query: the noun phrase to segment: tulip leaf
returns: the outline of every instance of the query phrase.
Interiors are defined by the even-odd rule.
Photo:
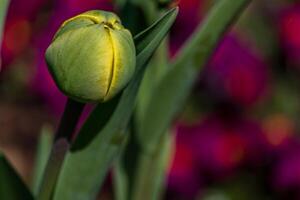
[[[26,200],[33,200],[33,197],[28,189],[24,183],[18,175],[14,169],[2,154],[0,152],[0,199],[7,200],[21,200],[19,199]]]
[[[37,147],[37,151],[35,161],[34,171],[32,189],[34,194],[37,194],[41,183],[45,168],[46,168],[47,162],[50,155],[51,149],[53,142],[53,132],[48,126],[44,126],[42,129],[40,137],[38,143]]]
[[[201,71],[224,34],[237,19],[246,6],[251,0],[222,0],[217,2],[204,22],[198,28],[182,49],[177,58],[171,65],[169,69],[162,77],[154,88],[147,106],[145,109],[145,114],[138,125],[138,134],[140,146],[146,151],[154,151],[161,137],[166,131],[175,117],[182,107],[187,97],[191,91],[192,87]]]
[[[161,199],[164,192],[164,188],[166,179],[167,170],[171,161],[173,155],[172,153],[174,149],[174,141],[172,134],[164,134],[160,140],[158,146],[161,148],[157,148],[156,151],[151,154],[141,153],[138,159],[138,166],[135,171],[135,179],[133,183],[134,185],[130,200],[141,200],[139,199],[148,200],[152,200]]]
[[[127,200],[128,194],[128,187],[129,183],[128,182],[128,178],[126,172],[122,167],[120,162],[117,162],[117,163],[113,170],[113,184],[115,199],[118,200]]]
[[[178,9],[174,8],[169,11],[149,28],[145,31],[135,37],[135,43],[137,50],[137,65],[135,74],[133,78],[122,94],[111,101],[97,106],[85,123],[80,131],[78,136],[71,149],[67,154],[55,189],[54,196],[54,200],[68,200],[95,199],[99,189],[104,180],[106,175],[114,160],[120,151],[126,139],[126,129],[134,109],[137,93],[147,64],[156,49],[167,33],[174,22],[177,15]]]

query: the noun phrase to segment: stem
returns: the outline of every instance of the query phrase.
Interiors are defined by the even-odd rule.
[[[62,118],[55,137],[54,145],[51,152],[45,171],[41,185],[37,197],[38,200],[47,200],[51,199],[53,191],[55,185],[62,165],[66,154],[69,148],[72,137],[77,124],[84,107],[84,104],[68,99],[65,108]]]
[[[57,141],[62,138],[64,138],[69,142],[70,142],[78,121],[83,110],[85,104],[77,102],[71,99],[68,99],[65,107],[65,111],[64,112],[58,129],[55,137],[55,141]]]

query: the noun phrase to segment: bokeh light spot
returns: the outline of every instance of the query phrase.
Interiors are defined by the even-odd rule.
[[[269,117],[264,121],[263,126],[265,135],[267,140],[270,144],[274,146],[278,146],[282,144],[289,138],[293,135],[294,130],[294,126],[291,120],[286,116],[282,114],[276,114]]]

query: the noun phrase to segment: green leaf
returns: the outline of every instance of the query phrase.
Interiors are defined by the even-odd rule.
[[[114,195],[114,199],[119,200],[127,200],[129,195],[129,175],[123,165],[123,160],[124,154],[126,154],[128,150],[127,146],[128,146],[132,137],[131,136],[132,132],[128,132],[128,138],[126,142],[124,142],[124,146],[122,148],[120,158],[114,163],[113,170],[113,183]],[[133,163],[125,163],[129,165]]]
[[[137,49],[137,69],[133,78],[123,93],[123,94],[111,101],[103,104],[99,104],[92,113],[80,131],[76,140],[69,153],[68,152],[60,174],[54,196],[54,200],[87,200],[96,198],[99,188],[103,182],[106,175],[114,160],[118,154],[126,138],[125,132],[129,121],[135,106],[136,97],[147,63],[160,43],[167,33],[174,22],[177,15],[178,9],[174,8],[168,12],[148,29],[135,37],[135,41]]]
[[[132,117],[132,118],[128,128],[128,140],[124,146],[121,154],[120,157],[115,164],[115,165],[113,173],[113,180],[115,199],[118,200],[129,200],[131,199],[134,182],[133,179],[135,178],[136,172],[136,166],[138,162],[140,152],[141,152],[135,136],[134,122],[133,118],[136,116]]]
[[[113,173],[113,184],[115,199],[118,200],[127,200],[128,194],[128,187],[129,183],[128,182],[128,178],[126,173],[122,167],[120,162],[116,162],[118,163],[114,166]]]
[[[134,181],[134,185],[131,198],[128,199],[132,200],[141,200],[139,199],[148,200],[154,200],[161,199],[164,192],[165,180],[167,172],[168,166],[171,160],[174,144],[173,134],[168,133],[163,135],[159,142],[158,147],[155,152],[151,154],[141,153],[139,157],[137,170],[135,172]]]
[[[47,164],[48,159],[50,154],[53,141],[53,132],[51,128],[47,126],[43,126],[40,137],[38,143],[36,156],[35,161],[34,171],[33,176],[33,184],[32,189],[33,187],[33,193],[36,194],[38,193],[39,187],[41,183],[45,168]]]
[[[21,200],[19,199],[26,200],[33,200],[33,197],[28,189],[24,183],[3,155],[0,152],[0,199],[7,200]]]
[[[154,151],[162,134],[164,134],[171,123],[175,116],[182,107],[187,97],[191,91],[193,85],[203,67],[207,62],[215,48],[222,38],[224,34],[237,19],[239,15],[250,1],[251,0],[219,0],[203,23],[195,32],[185,45],[175,61],[169,69],[160,80],[154,89],[150,99],[143,118],[138,125],[138,132],[139,142],[142,148],[146,151]]]

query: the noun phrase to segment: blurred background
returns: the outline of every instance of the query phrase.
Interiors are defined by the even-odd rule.
[[[254,1],[219,45],[210,61],[201,74],[181,114],[173,124],[173,128],[176,139],[176,147],[173,160],[170,164],[165,199],[172,200],[248,200],[259,199],[300,200],[300,65],[300,1],[292,0],[261,0]],[[111,0],[11,0],[8,12],[1,49],[2,69],[0,76],[0,149],[6,154],[28,185],[32,180],[32,170],[35,157],[36,145],[42,131],[53,132],[57,125],[64,106],[65,98],[57,89],[48,72],[44,59],[44,53],[56,30],[64,20],[81,12],[93,9],[114,10]],[[174,58],[182,45],[205,16],[215,0],[179,0],[171,2],[172,5],[178,4],[180,8],[179,16],[170,34],[170,59]],[[113,199],[110,180],[100,195],[100,199]]]

